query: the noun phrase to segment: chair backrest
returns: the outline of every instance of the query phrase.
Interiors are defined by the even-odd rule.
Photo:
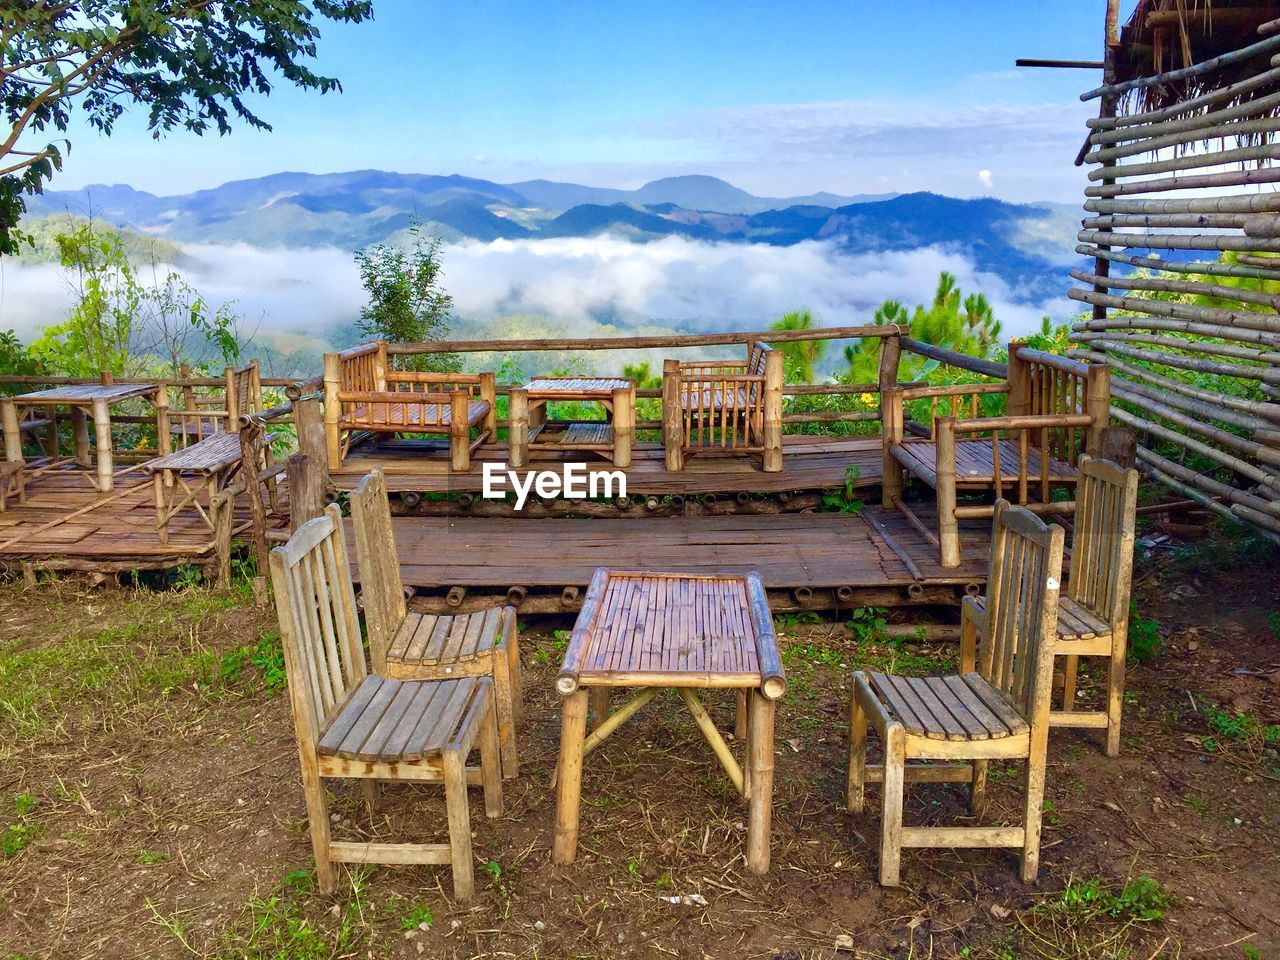
[[[362,479],[350,497],[350,512],[354,527],[362,596],[369,639],[370,657],[375,671],[384,670],[386,652],[405,618],[407,611],[392,525],[391,513],[382,469],[377,468]]]
[[[765,375],[765,355],[773,349],[766,343],[752,340],[748,342],[748,348],[747,373],[752,375],[761,376]]]
[[[996,505],[986,597],[988,628],[979,663],[980,674],[1010,697],[1033,725],[1047,724],[1052,678],[1053,650],[1050,642],[1056,631],[1064,537],[1063,527],[1046,524],[1028,510],[999,499]]]
[[[1090,449],[1101,429],[1107,426],[1110,418],[1109,367],[1103,364],[1088,363],[1030,348],[1017,341],[1011,341],[1009,373],[1010,398],[1008,412],[1012,415],[1047,416],[1084,414],[1096,418],[1091,427],[1067,426],[1048,428],[1043,431],[1043,441],[1049,455],[1074,466],[1082,454]]]
[[[286,543],[270,552],[270,565],[296,730],[300,744],[311,748],[347,694],[367,673],[340,509],[331,504],[322,515],[303,524]]]
[[[325,378],[327,387],[331,372],[336,376],[335,389],[350,392],[381,392],[386,390],[387,356],[385,341],[374,341],[353,347],[339,353],[325,355]]]
[[[228,415],[228,432],[237,432],[239,425],[239,416],[248,413],[260,413],[263,409],[261,380],[259,362],[255,359],[245,366],[240,368],[227,367],[225,372],[226,380],[226,407]]]
[[[1067,596],[1114,625],[1127,620],[1132,572],[1138,490],[1138,470],[1123,468],[1111,461],[1083,456],[1079,462],[1075,512]]]

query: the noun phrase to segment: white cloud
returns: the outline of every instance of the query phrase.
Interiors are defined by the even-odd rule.
[[[787,247],[701,242],[675,237],[639,244],[617,237],[468,242],[443,249],[444,281],[461,316],[476,320],[516,313],[544,314],[570,333],[602,318],[626,324],[652,323],[701,330],[753,329],[765,325],[789,309],[811,308],[826,326],[866,323],[879,302],[889,297],[912,305],[930,300],[941,270],[954,272],[962,289],[985,291],[1010,336],[1034,329],[1045,311],[1064,318],[1071,310],[1065,299],[1044,304],[1020,303],[1000,277],[979,271],[965,256],[930,246],[906,252],[846,255],[830,242],[810,241]],[[265,249],[241,245],[191,245],[183,273],[212,303],[234,299],[248,324],[320,335],[354,322],[365,299],[349,252],[338,249]],[[57,266],[7,262],[0,273],[0,327],[14,327],[22,337],[65,316],[70,303]]]
[[[985,189],[990,190],[993,188],[993,178],[992,171],[988,169],[983,169],[978,171],[977,176],[979,180]]]

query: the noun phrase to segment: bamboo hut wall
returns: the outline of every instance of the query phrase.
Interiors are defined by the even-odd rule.
[[[1280,183],[1280,28],[1280,21],[1252,25],[1237,47],[1163,73],[1122,71],[1081,99],[1100,98],[1099,119],[1090,121],[1088,142],[1079,159],[1091,167],[1077,252],[1094,258],[1093,270],[1076,269],[1070,297],[1091,307],[1091,316],[1072,325],[1073,357],[1106,363],[1112,368],[1115,418],[1139,434],[1138,462],[1151,477],[1280,543],[1280,193],[1268,184]],[[1148,30],[1166,13],[1160,3],[1144,2],[1126,31]],[[1114,56],[1131,56],[1122,43]]]

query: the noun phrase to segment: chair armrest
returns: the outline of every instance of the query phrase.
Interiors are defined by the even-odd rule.
[[[758,572],[749,572],[746,578],[747,597],[754,630],[756,635],[757,655],[761,678],[760,692],[766,697],[775,701],[786,693],[786,678],[777,647],[777,639],[765,589]]]
[[[451,399],[451,393],[439,392],[422,393],[405,391],[338,391],[336,397],[340,403],[396,403],[419,404],[448,404]]]

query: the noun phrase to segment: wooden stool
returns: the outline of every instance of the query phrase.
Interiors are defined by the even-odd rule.
[[[504,778],[513,778],[518,775],[516,728],[519,722],[522,686],[515,607],[507,606],[469,614],[439,615],[407,614],[386,653],[384,675],[398,680],[430,680],[472,676],[493,678],[498,731]]]

